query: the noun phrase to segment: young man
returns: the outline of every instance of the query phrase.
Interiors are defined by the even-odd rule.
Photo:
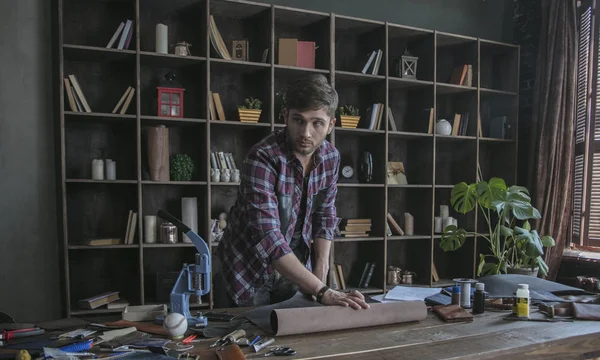
[[[241,169],[241,182],[236,201],[228,216],[228,225],[218,246],[218,256],[222,266],[222,281],[231,305],[243,306],[262,305],[283,301],[291,297],[298,291],[315,296],[316,300],[325,305],[351,306],[356,309],[369,308],[360,292],[343,293],[328,288],[325,284],[329,268],[330,247],[338,220],[335,204],[340,158],[338,150],[325,139],[334,127],[338,96],[323,75],[311,75],[298,80],[291,85],[286,95],[285,128],[274,132],[253,146],[248,153]],[[311,245],[315,251],[311,255]]]

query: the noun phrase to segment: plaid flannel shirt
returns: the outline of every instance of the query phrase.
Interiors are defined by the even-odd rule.
[[[273,273],[272,261],[293,251],[289,245],[294,232],[302,198],[303,170],[302,165],[289,148],[284,128],[275,131],[251,148],[244,161],[241,171],[241,183],[238,190],[236,201],[228,216],[228,225],[218,246],[218,255],[222,263],[222,269],[226,284],[227,291],[236,303],[248,303],[254,295],[255,290],[265,283]],[[308,184],[306,207],[302,236],[307,249],[311,249],[311,240],[317,238],[333,240],[336,227],[340,220],[337,216],[335,204],[340,158],[338,150],[326,139],[313,155],[314,166]],[[285,201],[292,207],[286,229],[282,229],[281,206]],[[309,255],[306,266],[310,271],[312,267]]]

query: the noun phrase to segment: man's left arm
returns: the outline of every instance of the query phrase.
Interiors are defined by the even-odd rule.
[[[338,153],[335,163],[332,169],[330,169],[332,181],[327,189],[323,200],[319,207],[313,214],[313,237],[314,257],[313,272],[322,282],[327,283],[327,276],[329,269],[329,261],[331,242],[334,239],[336,226],[339,222],[337,215],[335,204],[337,193],[337,184],[339,173],[340,158]]]

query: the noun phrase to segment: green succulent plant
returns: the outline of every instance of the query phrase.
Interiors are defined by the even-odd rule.
[[[345,105],[343,106],[338,108],[338,114],[341,116],[358,116],[359,114],[359,110],[353,106],[351,105]]]
[[[243,105],[238,106],[239,109],[260,109],[262,104],[262,100],[261,102],[258,98],[249,97],[251,98],[246,98]]]

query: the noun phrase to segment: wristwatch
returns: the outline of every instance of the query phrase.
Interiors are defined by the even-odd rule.
[[[331,289],[330,288],[329,286],[325,285],[320,289],[316,295],[316,300],[318,303],[322,303],[322,298],[327,290]]]

